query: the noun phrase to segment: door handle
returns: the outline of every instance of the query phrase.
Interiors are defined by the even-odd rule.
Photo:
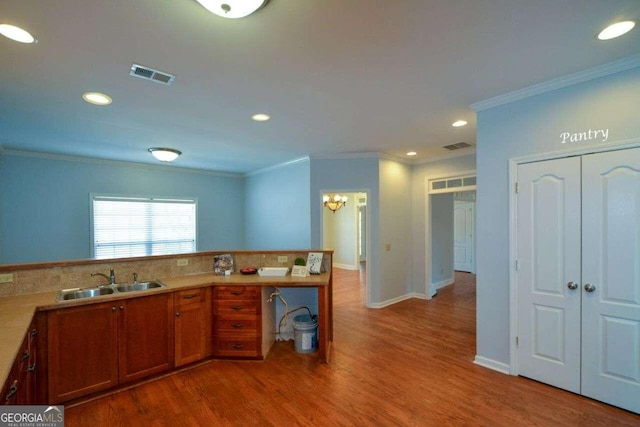
[[[568,289],[572,290],[576,290],[578,287],[578,283],[574,282],[575,281],[571,281],[567,283],[567,285]]]
[[[588,283],[584,285],[584,289],[587,293],[591,293],[595,291],[596,289],[595,285],[593,285],[589,283]]]

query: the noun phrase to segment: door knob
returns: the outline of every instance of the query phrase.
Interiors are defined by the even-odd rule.
[[[591,293],[595,291],[596,289],[595,285],[593,285],[589,283],[588,283],[584,285],[584,288],[586,292]]]
[[[567,283],[567,285],[568,289],[572,290],[576,290],[578,287],[578,283],[574,282],[575,281],[571,281]]]

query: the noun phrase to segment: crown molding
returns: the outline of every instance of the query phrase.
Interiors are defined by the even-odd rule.
[[[282,168],[290,166],[310,160],[311,159],[307,156],[303,157],[289,161],[270,166],[250,172],[246,173],[241,176],[248,177],[257,175],[273,171]]]
[[[410,159],[407,159],[390,154],[382,152],[363,152],[359,153],[335,153],[312,155],[308,157],[313,160],[332,160],[355,159],[383,159],[397,162],[407,164],[411,164],[414,162]]]
[[[503,105],[573,85],[585,82],[635,68],[640,66],[640,54],[638,54],[598,66],[582,71],[564,76],[501,95],[485,100],[474,103],[469,106],[473,111],[477,112]]]
[[[244,176],[239,173],[230,173],[188,168],[131,162],[120,161],[87,157],[64,155],[49,153],[8,149],[2,149],[0,146],[0,156],[6,156],[25,157],[82,163],[96,164],[125,167],[150,170],[186,173],[216,176],[234,178],[241,178]]]

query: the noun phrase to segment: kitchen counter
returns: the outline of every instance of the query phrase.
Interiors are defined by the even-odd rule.
[[[222,276],[211,273],[198,273],[188,275],[162,278],[158,279],[167,287],[149,290],[130,292],[62,302],[56,302],[57,291],[46,292],[4,297],[0,297],[0,343],[0,385],[6,381],[23,339],[36,312],[95,303],[142,296],[158,293],[173,292],[177,290],[207,286],[242,285],[306,288],[314,288],[318,290],[318,309],[320,317],[319,333],[319,357],[328,363],[328,348],[332,339],[332,326],[331,273],[325,273],[302,278],[289,275],[282,277],[265,277],[257,275],[243,275],[236,273],[229,276]]]

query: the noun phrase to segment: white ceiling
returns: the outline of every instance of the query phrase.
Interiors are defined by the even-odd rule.
[[[640,53],[640,29],[607,43],[594,37],[606,25],[620,18],[640,19],[640,0],[272,0],[263,9],[244,19],[228,20],[209,13],[194,0],[22,0],[0,2],[0,22],[18,25],[33,33],[40,43],[25,46],[0,37],[0,144],[2,148],[157,164],[146,148],[167,145],[184,153],[173,165],[182,167],[244,173],[307,156],[378,152],[406,158],[405,152],[415,149],[419,161],[448,154],[441,146],[464,141],[475,144],[475,115],[469,104]],[[177,75],[171,87],[127,75],[132,62]],[[80,98],[85,91],[103,91],[115,100],[109,107],[91,106]],[[270,113],[273,119],[263,124],[249,119],[256,112]],[[451,128],[452,121],[461,118],[470,122],[465,128]]]

